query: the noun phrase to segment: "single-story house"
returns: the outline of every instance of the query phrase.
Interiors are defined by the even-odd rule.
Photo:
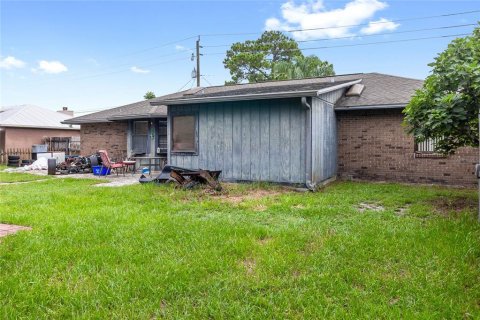
[[[80,127],[76,125],[64,124],[62,122],[72,117],[74,113],[66,108],[59,111],[54,111],[36,106],[32,105],[19,105],[21,106],[4,107],[0,108],[0,151],[5,151],[11,149],[30,149],[32,145],[42,143],[43,137],[64,137],[69,138],[73,137],[78,138],[80,135]]]
[[[434,153],[432,142],[417,143],[405,131],[402,112],[415,90],[421,87],[423,81],[376,73],[362,73],[319,78],[197,88],[65,121],[69,123],[82,124],[82,140],[85,145],[92,135],[92,146],[113,149],[121,145],[127,155],[140,150],[153,156],[160,141],[166,142],[165,154],[169,164],[183,167],[222,170],[222,179],[228,181],[266,181],[299,184],[312,188],[335,178],[447,184],[473,186],[476,182],[474,168],[478,154],[477,148],[462,148],[454,155],[446,157]],[[166,134],[160,140],[157,119],[165,122]],[[143,134],[141,141],[146,141],[146,148],[136,149],[139,134]],[[136,121],[145,121],[140,126]]]
[[[81,155],[88,155],[93,154],[99,150],[104,149],[108,150],[112,158],[123,159],[133,156],[167,157],[167,106],[153,106],[149,103],[153,100],[146,100],[138,102],[66,120],[64,123],[71,124],[80,125],[81,149]],[[176,95],[168,95],[171,97]]]

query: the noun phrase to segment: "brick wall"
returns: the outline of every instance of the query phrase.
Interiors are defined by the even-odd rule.
[[[127,122],[113,122],[111,123],[104,123],[82,124],[80,132],[81,142],[81,154],[86,156],[94,153],[100,149],[104,149],[108,151],[111,158],[124,158],[127,154],[127,132],[128,126]]]
[[[478,161],[478,148],[461,148],[453,155],[443,158],[414,158],[414,141],[412,136],[406,134],[405,129],[402,125],[403,116],[400,110],[385,110],[373,111],[345,111],[337,112],[338,140],[338,176],[343,179],[358,179],[382,181],[396,181],[416,183],[460,185],[465,186],[475,186],[477,182],[474,172],[475,165]]]

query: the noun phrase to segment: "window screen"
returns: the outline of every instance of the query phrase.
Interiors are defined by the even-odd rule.
[[[196,152],[195,133],[195,116],[191,115],[186,116],[174,116],[172,120],[172,151],[181,152]]]
[[[147,135],[148,133],[148,121],[135,121],[134,124],[134,134],[141,135]]]

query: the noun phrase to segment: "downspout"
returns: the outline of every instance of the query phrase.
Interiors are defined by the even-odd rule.
[[[306,166],[305,165],[306,171],[305,173],[306,177],[306,181],[305,185],[309,190],[314,191],[316,186],[314,182],[312,182],[312,136],[311,138],[312,132],[312,111],[311,106],[308,102],[306,97],[302,97],[301,102],[302,106],[307,109],[307,118],[306,135],[305,135],[307,139],[306,144],[307,150],[310,150],[309,154],[307,154],[305,158]]]

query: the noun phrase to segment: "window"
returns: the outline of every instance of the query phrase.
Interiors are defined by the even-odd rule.
[[[421,142],[416,142],[415,145],[415,157],[418,158],[440,158],[445,156],[435,151],[436,143],[436,139],[428,139]]]
[[[166,119],[162,119],[158,121],[158,140],[157,153],[159,154],[166,155],[167,153],[167,121]]]
[[[132,152],[135,154],[146,154],[147,152],[148,129],[148,121],[134,121],[133,123],[132,146]]]
[[[181,115],[177,116],[172,116],[172,152],[186,152],[195,153],[197,149],[196,140],[196,117],[193,115]]]

